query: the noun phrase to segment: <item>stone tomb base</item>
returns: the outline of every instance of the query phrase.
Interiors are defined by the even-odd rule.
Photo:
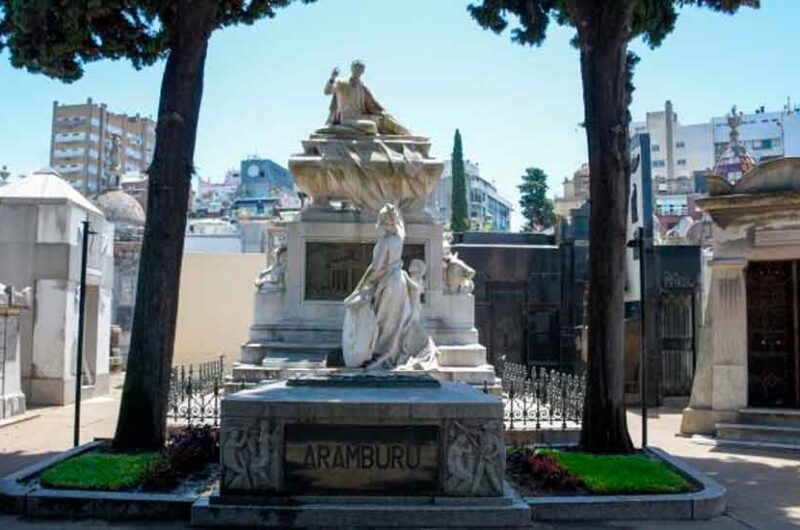
[[[363,373],[289,379],[264,385],[226,397],[222,403],[221,428],[221,490],[193,507],[192,524],[203,526],[237,526],[341,528],[525,528],[529,522],[528,506],[505,484],[505,448],[501,401],[462,383],[440,382],[425,374]]]

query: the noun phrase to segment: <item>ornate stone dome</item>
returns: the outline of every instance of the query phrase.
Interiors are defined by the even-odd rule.
[[[141,238],[145,221],[145,213],[139,202],[130,195],[119,189],[111,189],[94,198],[94,202],[103,213],[108,221],[115,225],[115,239],[124,240],[133,240]]]
[[[145,213],[142,207],[137,200],[130,195],[119,189],[113,189],[105,192],[98,196],[94,202],[104,213],[108,221],[118,224],[127,224],[137,226],[144,226],[145,222]]]

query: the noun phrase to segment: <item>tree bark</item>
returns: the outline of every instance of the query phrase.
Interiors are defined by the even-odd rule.
[[[147,215],[140,264],[130,350],[118,421],[113,444],[115,450],[125,451],[160,450],[163,446],[166,433],[166,417],[177,313],[180,276],[197,128],[202,96],[204,68],[208,43],[217,7],[216,0],[181,0],[175,7],[171,30],[172,41],[162,80],[154,156],[149,171]]]
[[[624,305],[625,252],[630,174],[628,125],[627,48],[631,13],[630,0],[574,0],[571,12],[579,37],[585,116],[590,172],[590,235],[588,321],[588,383],[580,444],[583,450],[596,453],[621,453],[633,450],[627,427],[624,399]]]

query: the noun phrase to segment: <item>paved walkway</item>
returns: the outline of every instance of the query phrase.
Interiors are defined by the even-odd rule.
[[[74,406],[65,407],[47,407],[30,409],[25,415],[29,420],[0,427],[0,477],[4,476],[19,470],[42,458],[73,447]],[[112,437],[115,430],[123,379],[122,374],[113,374],[111,378],[111,391],[109,395],[85,400],[82,404],[80,438],[82,444],[91,441],[96,437],[103,438]]]
[[[651,412],[649,423],[649,443],[680,457],[728,487],[728,510],[725,516],[706,522],[615,522],[583,524],[539,524],[536,529],[570,528],[729,530],[779,530],[800,528],[800,453],[756,450],[698,445],[685,438],[676,436],[680,423],[680,410],[660,409]],[[39,416],[28,421],[0,428],[0,477],[11,473],[41,458],[71,447],[73,407],[53,407],[32,411]],[[82,408],[82,443],[96,437],[111,437],[114,431],[122,379],[117,375],[112,381],[112,394],[108,397],[86,400]],[[100,521],[80,521],[63,523],[21,521],[14,517],[0,516],[0,526],[3,530],[90,529],[122,529],[145,528],[152,530],[183,528],[178,524],[110,524]],[[639,444],[640,416],[632,410],[628,415],[629,428],[635,443]]]

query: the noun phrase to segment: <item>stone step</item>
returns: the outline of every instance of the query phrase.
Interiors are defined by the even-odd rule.
[[[471,344],[467,345],[437,345],[439,365],[443,367],[474,367],[486,364],[486,348],[480,344]]]
[[[485,385],[494,385],[498,382],[493,366],[486,364],[473,367],[452,367],[440,366],[431,372],[438,379],[445,381],[462,382],[477,386]]]
[[[287,363],[299,363],[303,366],[317,365],[324,362],[326,356],[332,351],[341,347],[341,345],[333,342],[300,342],[278,341],[262,341],[260,342],[249,342],[243,345],[240,358],[243,363],[253,365],[281,365]]]
[[[312,342],[268,341],[250,342],[244,346],[255,348],[289,352],[296,351],[328,351],[341,348],[341,343],[329,342]]]
[[[324,357],[320,358],[308,357],[304,359],[284,359],[278,358],[270,359],[262,365],[256,365],[240,363],[234,366],[232,372],[232,378],[235,380],[255,381],[265,379],[272,379],[284,372],[294,375],[298,375],[315,374],[320,371],[331,370],[324,367]]]
[[[729,423],[718,423],[716,426],[717,438],[720,440],[728,440],[749,442],[757,444],[760,443],[774,443],[796,445],[800,447],[800,427],[768,425],[762,425],[739,423],[735,424]]]
[[[740,411],[740,422],[744,424],[800,427],[800,409],[760,408],[745,408]]]

